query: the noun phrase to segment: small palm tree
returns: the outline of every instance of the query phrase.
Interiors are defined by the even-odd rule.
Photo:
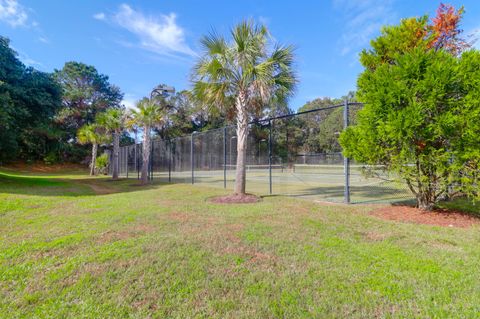
[[[142,158],[141,181],[142,184],[147,184],[148,180],[148,171],[150,156],[151,130],[154,128],[159,126],[163,121],[165,117],[164,111],[156,99],[143,98],[142,100],[138,101],[136,105],[137,109],[131,110],[131,120],[130,125],[135,125],[143,129],[143,145]]]
[[[112,179],[118,179],[119,175],[119,162],[120,140],[120,136],[125,127],[126,113],[124,108],[108,108],[105,112],[101,113],[97,116],[97,123],[103,127],[108,133],[112,134],[113,138],[113,147],[112,170]]]
[[[228,42],[222,37],[214,33],[203,38],[201,42],[205,52],[198,62],[194,69],[194,96],[205,105],[221,109],[228,114],[234,114],[236,119],[237,151],[235,193],[241,195],[245,194],[246,175],[245,171],[246,159],[246,144],[248,133],[248,124],[253,115],[259,113],[266,108],[269,103],[282,103],[293,93],[297,80],[293,71],[294,49],[290,46],[270,45],[268,31],[264,26],[258,25],[250,21],[244,21],[231,30],[232,41]]]
[[[103,133],[100,126],[97,124],[88,124],[83,126],[78,130],[77,135],[77,139],[80,144],[91,144],[92,148],[90,168],[90,174],[91,176],[95,175],[95,163],[97,156],[98,145],[106,141],[107,139]]]

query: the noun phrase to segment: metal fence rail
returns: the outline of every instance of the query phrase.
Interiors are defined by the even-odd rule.
[[[364,175],[365,165],[354,163],[343,157],[338,139],[339,133],[347,126],[355,123],[358,110],[362,108],[362,103],[345,103],[324,108],[261,120],[250,124],[247,142],[247,191],[259,194],[279,194],[309,198],[316,200],[348,203],[371,202],[387,202],[407,200],[412,198],[407,186],[399,179],[385,172],[379,167],[373,170],[376,174]],[[166,140],[156,139],[152,140],[149,173],[150,179],[158,179],[166,182],[199,184],[233,189],[237,152],[236,134],[234,125]],[[127,178],[139,178],[142,162],[142,144],[121,147],[119,159],[120,176]]]

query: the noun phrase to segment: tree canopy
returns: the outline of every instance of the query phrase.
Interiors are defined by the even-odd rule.
[[[372,50],[362,52],[361,61],[366,70],[358,77],[358,91],[359,99],[367,104],[358,114],[358,125],[350,127],[341,135],[341,144],[344,149],[344,154],[360,162],[383,165],[384,169],[402,177],[416,196],[418,205],[424,209],[431,209],[438,200],[460,190],[469,195],[478,196],[478,192],[471,185],[477,185],[478,149],[480,141],[477,134],[480,121],[479,112],[480,100],[478,94],[480,87],[478,80],[478,66],[480,62],[480,52],[473,50],[458,55],[456,50],[452,50],[458,43],[458,29],[446,42],[444,37],[438,42],[432,42],[432,38],[418,30],[425,30],[427,17],[402,20],[400,25],[384,28],[381,36],[372,41]],[[433,33],[433,40],[438,35]],[[431,42],[439,45],[432,46]]]
[[[17,57],[16,53],[9,45],[9,40],[0,36],[0,157],[0,161],[5,161],[17,158],[30,159],[41,159],[58,147],[57,140],[60,132],[52,125],[54,116],[61,106],[61,89],[50,74],[38,71],[30,67],[26,67]]]

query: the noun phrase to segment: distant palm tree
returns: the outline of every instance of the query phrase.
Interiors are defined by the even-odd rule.
[[[150,158],[151,134],[152,129],[159,126],[165,120],[165,113],[156,99],[143,98],[142,100],[138,101],[136,105],[137,109],[131,110],[131,119],[130,126],[133,124],[143,129],[143,144],[142,159],[141,182],[143,184],[148,184],[148,170]]]
[[[200,41],[206,53],[199,60],[194,69],[194,94],[197,99],[206,105],[221,109],[228,114],[234,114],[236,118],[237,150],[235,193],[245,195],[246,174],[245,170],[246,160],[246,144],[248,133],[248,123],[252,116],[259,113],[266,108],[269,103],[283,103],[293,93],[297,80],[293,70],[293,48],[289,46],[271,45],[267,29],[250,21],[243,21],[231,30],[232,41],[228,42],[221,36],[213,33],[205,37]]]
[[[106,142],[107,138],[101,128],[98,124],[88,124],[83,126],[78,130],[77,135],[77,139],[80,144],[91,144],[92,148],[90,168],[90,174],[91,176],[95,175],[95,163],[97,156],[98,145],[104,142]]]
[[[112,168],[112,179],[118,179],[119,175],[119,160],[120,140],[120,136],[123,130],[125,129],[126,113],[124,108],[109,108],[104,112],[99,114],[96,119],[97,123],[103,127],[107,132],[113,135],[113,145]]]

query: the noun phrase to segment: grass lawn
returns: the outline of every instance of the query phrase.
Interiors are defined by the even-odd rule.
[[[137,186],[134,180],[112,182],[104,178],[86,178],[78,173],[19,175],[10,170],[0,174],[0,317],[5,318],[237,318],[324,317],[373,318],[377,317],[472,318],[480,314],[480,233],[477,227],[467,229],[449,228],[384,221],[368,215],[371,206],[322,205],[303,200],[283,197],[266,197],[258,204],[222,205],[206,202],[207,197],[224,194],[224,190],[183,184],[155,184],[145,188]]]

